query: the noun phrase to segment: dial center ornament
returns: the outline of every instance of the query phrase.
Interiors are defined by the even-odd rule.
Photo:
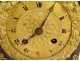
[[[36,36],[37,35],[41,35],[43,32],[44,31],[40,28],[36,28],[35,31]]]

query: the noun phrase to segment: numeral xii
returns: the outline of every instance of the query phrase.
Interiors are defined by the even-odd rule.
[[[42,3],[40,2],[36,2],[37,6],[38,7],[42,7]]]

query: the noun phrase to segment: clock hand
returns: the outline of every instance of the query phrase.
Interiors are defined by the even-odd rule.
[[[42,28],[46,21],[49,15],[52,11],[56,3],[56,1],[49,9],[49,11],[46,17],[40,27],[41,28]]]
[[[27,40],[28,40],[35,36],[35,33],[31,35]]]
[[[49,15],[52,11],[54,7],[54,6],[56,3],[56,2],[49,8],[49,12],[43,22],[40,27],[35,29],[35,33],[30,36],[27,40],[27,41],[33,37],[37,34],[37,35],[41,35],[43,32],[43,30],[41,29],[45,23]]]

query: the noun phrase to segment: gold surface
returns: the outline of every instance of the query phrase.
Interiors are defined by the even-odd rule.
[[[2,7],[0,7],[2,10],[0,12],[1,12],[0,27],[1,30],[0,31],[1,45],[6,53],[11,57],[14,59],[59,59],[57,60],[61,59],[65,59],[70,56],[72,52],[76,49],[78,44],[79,44],[80,40],[79,34],[80,30],[79,28],[80,26],[80,15],[79,17],[80,13],[80,9],[77,3],[78,2],[56,2],[56,5],[55,2],[39,2],[42,3],[42,7],[37,7],[38,2],[2,2],[0,6]],[[23,43],[22,45],[22,41],[23,39],[27,39],[33,34],[34,34],[35,29],[40,26],[47,15],[49,11],[49,9],[54,3],[55,5],[53,11],[52,11],[47,19],[47,22],[46,20],[45,24],[42,29],[43,29],[43,34],[39,35],[35,35],[34,37],[29,40],[28,44],[24,45]],[[57,43],[55,44],[51,43],[51,41],[54,37],[55,38],[57,39]],[[14,40],[17,40],[18,38],[19,42],[15,42]],[[22,8],[25,7],[26,4],[27,8],[26,9]],[[61,17],[65,17],[61,19],[60,19]],[[12,30],[13,32],[10,31]],[[16,28],[16,32],[15,30]],[[7,8],[4,8],[5,7]],[[15,19],[16,18],[18,19]],[[63,32],[65,33],[62,33]]]
[[[0,51],[0,60],[6,60],[6,59],[2,53]]]
[[[78,56],[77,55],[73,55],[72,60],[78,60]]]

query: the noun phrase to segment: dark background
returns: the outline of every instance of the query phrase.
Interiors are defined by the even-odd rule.
[[[80,5],[80,1],[78,1],[79,6]]]

